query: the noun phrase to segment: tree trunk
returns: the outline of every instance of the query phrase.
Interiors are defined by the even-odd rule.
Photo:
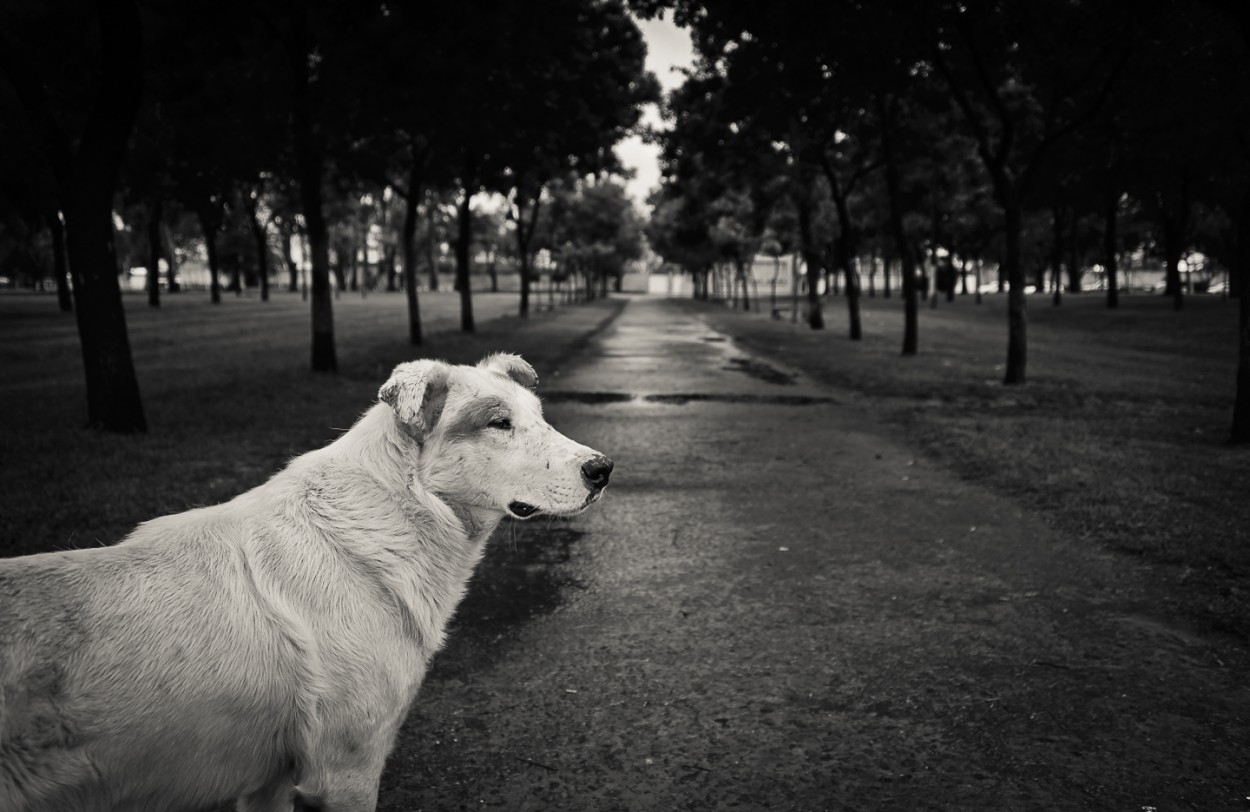
[[[299,291],[299,269],[294,261],[293,252],[290,244],[295,237],[293,230],[288,230],[283,233],[283,257],[288,273],[288,292],[293,293]]]
[[[1020,257],[1020,247],[1022,212],[1022,204],[1012,197],[1004,202],[1006,255],[1004,263],[1008,287],[1008,344],[1006,370],[1003,382],[1008,385],[1022,384],[1026,382],[1027,337],[1026,297],[1024,291],[1024,275]]]
[[[257,252],[257,269],[259,280],[261,301],[269,301],[269,262],[267,237],[265,227],[260,219],[257,208],[256,201],[245,195],[247,202],[247,210],[249,217],[249,221]]]
[[[520,284],[520,297],[519,316],[526,319],[529,314],[529,302],[531,290],[531,275],[530,258],[528,252],[528,246],[518,237]]]
[[[844,266],[844,272],[846,283],[846,292],[849,320],[849,338],[854,341],[862,340],[862,326],[860,310],[860,284],[854,269],[848,261]]]
[[[541,186],[534,198],[534,202],[529,214],[528,225],[523,205],[524,198],[518,183],[515,217],[520,276],[520,317],[527,318],[529,314],[529,303],[532,279],[530,244],[537,222],[541,203]]]
[[[1052,262],[1053,306],[1060,306],[1062,302],[1061,292],[1063,240],[1063,223],[1061,209],[1056,205],[1052,210],[1052,227],[1053,231]]]
[[[800,192],[801,198],[797,206],[798,219],[803,258],[806,265],[808,317],[809,327],[814,330],[825,329],[821,303],[818,292],[821,273],[821,265],[819,256],[813,244],[812,223],[812,208],[809,197],[810,189],[805,183]]]
[[[900,170],[894,147],[894,124],[892,106],[889,100],[878,97],[878,106],[882,128],[882,144],[886,173],[890,227],[900,259],[902,276],[902,293],[904,300],[904,335],[902,353],[905,357],[918,353],[918,307],[915,268],[903,221],[903,211]]]
[[[386,280],[386,292],[396,292],[398,288],[397,283],[397,276],[395,264],[395,246],[392,244],[387,244],[384,249],[383,254],[383,264]]]
[[[1108,198],[1104,211],[1103,256],[1106,278],[1107,297],[1106,302],[1107,309],[1117,309],[1119,302],[1117,255],[1118,240],[1117,235],[1118,207],[1119,194],[1111,194]]]
[[[54,115],[38,72],[13,64],[11,52],[0,52],[0,63],[25,110],[38,129],[55,178],[65,220],[67,261],[73,282],[73,301],[86,378],[89,427],[125,433],[147,430],[130,348],[120,291],[113,228],[113,199],[118,171],[123,160],[140,101],[143,76],[141,22],[134,1],[99,2],[98,17],[101,45],[98,90],[80,132],[67,136]]]
[[[1235,444],[1243,444],[1250,443],[1250,284],[1248,284],[1246,266],[1242,265],[1238,270],[1242,280],[1239,301],[1238,365],[1234,413],[1230,441]]]
[[[745,311],[750,311],[750,294],[747,283],[747,275],[745,263],[740,259],[736,257],[735,264],[736,284],[740,284],[742,288],[742,309]]]
[[[103,167],[83,168],[77,176],[81,183],[78,191],[68,193],[65,207],[68,258],[74,281],[73,295],[86,375],[88,406],[88,427],[124,433],[145,432],[147,428],[134,369],[118,281],[118,271],[113,240],[112,203],[112,177],[116,173]]]
[[[334,250],[334,260],[331,266],[335,281],[335,292],[341,295],[342,291],[348,288],[348,271],[346,264],[348,261],[348,247],[343,243],[339,241]]]
[[[69,273],[66,252],[64,228],[59,211],[53,213],[49,218],[49,225],[52,238],[54,261],[54,271],[59,309],[63,312],[72,312],[73,308],[72,295],[69,284]]]
[[[332,294],[329,275],[329,255],[328,234],[322,211],[320,183],[321,173],[320,158],[310,160],[303,175],[301,190],[311,256],[311,277],[310,292],[312,324],[311,367],[314,372],[337,372],[337,361],[334,334]],[[305,191],[310,184],[315,188]]]
[[[470,275],[471,245],[471,201],[472,197],[471,182],[472,172],[466,172],[466,179],[458,214],[458,233],[455,247],[456,263],[456,286],[460,294],[461,310],[461,329],[465,332],[475,332],[472,305]]]
[[[1163,250],[1165,262],[1165,295],[1170,295],[1173,299],[1174,310],[1182,310],[1184,301],[1184,291],[1180,276],[1179,265],[1183,252],[1183,240],[1180,225],[1171,217],[1164,213],[1162,220]]]
[[[850,339],[854,341],[862,340],[862,329],[860,313],[860,286],[851,262],[856,250],[856,232],[852,224],[849,212],[848,196],[838,178],[828,158],[822,152],[822,165],[829,183],[839,224],[839,237],[835,240],[834,247],[836,263],[845,277],[849,324]]]
[[[180,291],[180,284],[177,277],[179,268],[177,255],[174,244],[172,235],[167,223],[162,220],[161,225],[161,234],[162,252],[167,264],[166,278],[167,282],[167,293],[176,293]]]
[[[418,213],[419,185],[419,175],[415,166],[410,174],[408,194],[405,200],[404,219],[401,228],[401,244],[404,286],[407,303],[409,334],[409,343],[416,347],[423,343],[421,320],[417,287],[415,235]]]
[[[217,233],[220,223],[218,215],[209,204],[197,212],[205,240],[205,245],[209,269],[210,297],[211,304],[221,304],[221,288],[218,274],[219,268],[219,260],[217,250]]]
[[[308,10],[297,5],[291,17],[293,27],[293,45],[288,53],[293,84],[293,139],[295,143],[297,178],[311,258],[311,369],[318,372],[337,372],[329,255],[329,237],[324,215],[322,192],[324,157],[312,121],[315,101],[312,96],[314,89],[309,66]]]
[[[796,250],[791,252],[791,323],[797,323],[800,279],[800,274],[798,269],[799,259],[799,252]]]
[[[1242,203],[1241,226],[1238,231],[1233,274],[1237,281],[1235,289],[1238,300],[1238,363],[1236,377],[1236,390],[1230,439],[1231,444],[1250,444],[1250,221],[1250,191]]]
[[[1067,244],[1068,250],[1068,279],[1067,292],[1078,294],[1082,292],[1082,270],[1080,262],[1078,236],[1079,218],[1074,208],[1072,216],[1069,221],[1069,235]]]
[[[437,195],[432,195],[427,208],[427,226],[428,238],[426,243],[428,260],[429,288],[431,292],[436,292],[440,289],[439,278],[439,267],[434,213],[439,204]]]
[[[147,229],[148,249],[148,269],[146,281],[147,285],[148,303],[150,307],[160,307],[160,273],[159,262],[162,251],[162,230],[161,226],[162,204],[161,199],[155,198],[149,206]]]

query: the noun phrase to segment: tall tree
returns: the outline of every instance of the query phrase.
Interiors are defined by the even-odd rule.
[[[1034,183],[1056,144],[1093,120],[1099,112],[1128,58],[1122,30],[1123,20],[1107,7],[1042,0],[1006,4],[985,0],[976,2],[940,4],[932,10],[932,28],[927,57],[947,85],[970,130],[1004,216],[1005,255],[1003,263],[1008,283],[1008,343],[1005,384],[1022,384],[1026,380],[1027,346],[1025,283],[1020,244],[1023,213]]]
[[[142,93],[143,49],[142,28],[138,10],[133,0],[101,0],[90,7],[75,2],[59,8],[44,4],[6,7],[0,27],[0,73],[11,83],[30,126],[38,133],[54,176],[65,219],[68,261],[74,284],[74,302],[86,378],[89,426],[123,433],[147,431],[120,294],[113,235],[113,200],[119,171],[138,110]],[[55,29],[65,35],[59,48],[49,46],[42,32]]]

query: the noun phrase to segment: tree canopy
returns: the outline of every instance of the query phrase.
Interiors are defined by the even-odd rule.
[[[551,0],[521,5],[480,0],[434,7],[339,0],[137,4],[132,0],[56,0],[46,4],[7,6],[0,12],[0,211],[5,237],[34,259],[42,232],[67,233],[68,260],[87,373],[91,423],[106,429],[143,430],[144,425],[119,296],[114,216],[142,219],[127,231],[146,231],[151,303],[159,306],[158,254],[175,258],[165,231],[188,211],[200,224],[214,299],[218,299],[219,240],[235,231],[252,231],[254,261],[266,264],[272,252],[290,266],[292,283],[305,273],[311,301],[311,364],[314,370],[336,370],[332,298],[336,272],[351,266],[377,241],[373,227],[395,234],[385,263],[401,262],[410,309],[410,340],[420,342],[418,222],[448,189],[458,192],[460,274],[467,275],[473,197],[483,192],[509,197],[517,222],[531,225],[516,231],[527,292],[535,218],[549,183],[570,173],[586,177],[619,171],[612,148],[639,120],[641,106],[658,97],[658,84],[644,68],[645,43],[622,0]],[[470,285],[461,284],[464,329],[472,329]],[[381,201],[401,200],[395,215]]]

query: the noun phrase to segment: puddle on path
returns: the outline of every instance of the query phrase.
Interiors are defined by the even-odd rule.
[[[741,372],[752,378],[776,385],[795,385],[797,374],[785,372],[773,366],[755,359],[743,357],[731,357],[721,369],[729,371]]]
[[[728,393],[683,393],[637,394],[618,392],[556,391],[545,392],[541,398],[547,403],[577,403],[591,405],[630,403],[647,403],[679,405],[695,402],[710,402],[740,404],[802,406],[838,403],[834,398],[825,396],[744,394]]]
[[[430,679],[447,679],[473,673],[490,665],[505,649],[500,643],[512,630],[539,616],[550,613],[565,602],[568,590],[585,590],[586,584],[573,575],[569,565],[572,549],[586,534],[559,519],[537,519],[527,522],[506,521],[489,543],[485,556],[473,574],[465,597],[459,606],[448,629],[448,646],[434,659]]]

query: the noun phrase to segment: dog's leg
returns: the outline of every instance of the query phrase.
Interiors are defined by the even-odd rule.
[[[374,777],[355,775],[346,775],[334,776],[330,780],[337,783],[334,787],[314,796],[298,796],[294,808],[296,812],[304,810],[316,810],[316,812],[372,812],[376,809],[380,774]],[[283,809],[288,810],[293,807],[288,806]]]
[[[317,791],[311,791],[302,785],[296,787],[297,809],[301,809],[299,802],[307,803],[307,808],[324,812],[375,812],[380,780],[385,761],[384,757],[368,763],[359,763],[349,766],[345,765],[334,768],[322,768],[313,785],[317,787]]]
[[[297,812],[305,808],[301,805],[297,807],[295,789],[288,777],[283,777],[270,783],[256,792],[238,799],[236,803],[236,812]]]

